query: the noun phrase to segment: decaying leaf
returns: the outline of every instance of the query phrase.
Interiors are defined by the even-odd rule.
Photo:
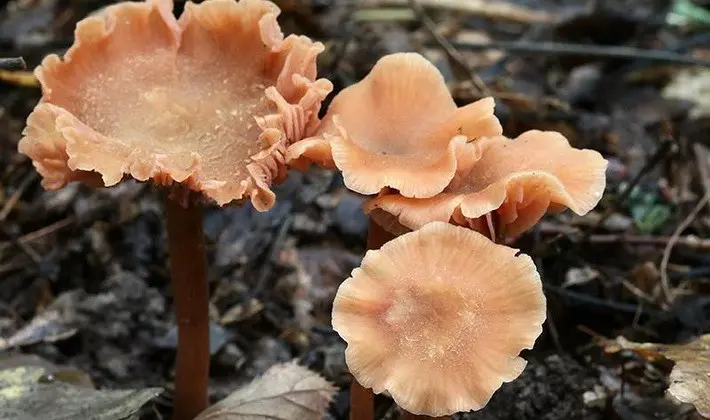
[[[27,325],[7,339],[0,337],[0,351],[11,348],[35,344],[41,342],[54,342],[66,339],[76,334],[77,329],[70,326],[64,323],[60,312],[55,310],[46,310],[37,316]]]
[[[76,291],[70,291],[64,293],[57,297],[47,309],[37,315],[26,325],[7,338],[0,337],[0,351],[34,344],[42,342],[54,342],[67,339],[76,334],[78,330],[74,324],[76,318],[75,314],[77,302],[80,297],[82,292]]]
[[[631,342],[622,338],[617,339],[617,343],[622,347],[647,352],[656,352],[666,358],[676,362],[670,375],[670,385],[667,392],[681,402],[693,404],[700,415],[710,419],[710,334],[706,334],[689,343],[677,345],[671,345],[651,343],[639,343]]]
[[[4,360],[0,369],[0,417],[4,420],[122,420],[132,418],[143,405],[163,391],[159,388],[153,388],[137,390],[94,390],[80,372],[73,369],[58,368],[40,360],[18,359],[27,363],[21,366],[9,360]]]
[[[671,82],[663,89],[663,97],[691,101],[695,104],[690,113],[691,118],[707,117],[710,113],[710,69],[702,68],[691,68],[678,71]]]
[[[322,418],[336,390],[334,386],[316,373],[309,370],[292,362],[273,366],[261,377],[256,379],[202,413],[194,420],[252,420],[256,419],[273,420],[318,420]]]

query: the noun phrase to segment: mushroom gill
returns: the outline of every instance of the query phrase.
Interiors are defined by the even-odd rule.
[[[365,213],[376,211],[396,217],[400,224],[411,229],[416,229],[431,221],[441,221],[468,226],[478,231],[487,232],[486,224],[481,219],[494,212],[498,228],[507,237],[516,237],[537,223],[547,211],[557,211],[567,208],[580,215],[586,214],[600,201],[606,182],[606,170],[607,162],[597,151],[572,148],[566,139],[559,133],[532,130],[524,133],[514,140],[499,136],[483,139],[478,142],[482,158],[458,172],[441,194],[427,199],[413,199],[394,193],[385,192],[365,203]]]

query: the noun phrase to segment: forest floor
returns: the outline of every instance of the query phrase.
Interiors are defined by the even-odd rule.
[[[365,76],[380,56],[399,51],[420,51],[440,67],[460,105],[492,93],[497,99],[496,112],[510,137],[532,128],[561,131],[575,147],[596,149],[609,159],[608,187],[598,208],[582,218],[567,213],[551,216],[513,245],[534,257],[542,275],[550,313],[536,348],[524,354],[529,363],[521,378],[501,388],[483,410],[460,416],[469,419],[691,419],[695,414],[691,406],[675,403],[665,396],[670,364],[610,345],[619,336],[638,342],[680,343],[710,331],[710,239],[710,211],[705,204],[710,190],[710,6],[685,15],[677,2],[642,0],[606,1],[543,0],[515,1],[506,9],[498,1],[474,10],[454,10],[456,6],[410,9],[407,0],[280,0],[284,33],[300,32],[325,43],[319,72],[334,83],[336,92]],[[88,374],[98,389],[164,387],[166,391],[146,405],[142,419],[166,418],[171,408],[175,328],[166,254],[162,192],[142,183],[124,182],[112,189],[92,189],[75,183],[57,191],[44,191],[30,161],[15,150],[27,117],[40,97],[40,89],[4,75],[0,84],[0,334],[5,350],[35,355],[57,365],[72,366]],[[219,400],[275,364],[296,359],[340,387],[328,418],[347,419],[349,375],[343,359],[344,344],[330,326],[330,305],[340,282],[359,264],[368,223],[360,208],[364,198],[347,190],[336,172],[318,170],[293,174],[277,190],[277,204],[271,212],[259,213],[249,206],[206,209],[205,226],[209,252],[213,352],[210,396]],[[110,2],[99,0],[15,0],[0,9],[0,57],[23,56],[31,69],[49,52],[62,53],[71,43],[75,21]],[[377,397],[377,418],[394,418],[397,409],[387,397]],[[460,56],[457,61],[431,33],[440,34]]]

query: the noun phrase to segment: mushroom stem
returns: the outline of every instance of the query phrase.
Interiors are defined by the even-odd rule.
[[[186,206],[175,200],[167,198],[165,205],[170,261],[170,270],[172,281],[178,331],[178,342],[176,362],[174,413],[173,420],[192,420],[208,406],[208,380],[210,356],[209,349],[209,330],[207,268],[203,228],[203,216],[201,206],[189,200]]]
[[[374,420],[374,395],[371,389],[363,387],[353,378],[350,389],[350,409],[349,420]]]
[[[373,420],[374,416],[374,395],[371,389],[363,387],[353,378],[350,390],[350,420]],[[395,235],[387,231],[374,221],[370,219],[369,223],[367,240],[366,245],[368,250],[373,250],[378,249],[387,242],[395,238]]]
[[[390,241],[396,237],[395,235],[387,231],[374,221],[375,220],[370,219],[369,224],[367,241],[366,245],[368,250],[375,250],[380,248],[386,243]]]

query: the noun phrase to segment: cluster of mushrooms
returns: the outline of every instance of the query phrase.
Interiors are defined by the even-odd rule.
[[[408,413],[438,416],[482,408],[502,383],[515,379],[526,366],[519,351],[533,346],[547,314],[539,274],[530,257],[499,243],[522,234],[550,211],[571,210],[582,215],[598,204],[605,186],[606,161],[595,151],[573,149],[560,133],[529,131],[514,139],[504,137],[490,97],[458,108],[438,70],[422,56],[410,52],[382,57],[367,77],[336,95],[322,121],[317,117],[322,103],[334,86],[326,79],[317,79],[316,59],[325,46],[300,35],[283,36],[276,19],[280,10],[267,0],[207,0],[198,5],[187,3],[181,17],[174,18],[172,0],[149,0],[142,3],[119,3],[77,23],[74,43],[62,58],[48,55],[34,73],[42,84],[43,97],[28,119],[18,150],[31,158],[47,189],[58,189],[74,181],[107,188],[128,177],[166,188],[166,216],[178,335],[175,389],[175,419],[192,419],[207,406],[208,350],[208,296],[201,207],[206,203],[224,205],[248,201],[259,211],[269,211],[276,199],[270,185],[283,181],[289,168],[304,170],[314,164],[341,171],[347,188],[369,197],[363,209],[371,218],[370,248],[362,263],[340,287],[333,307],[333,327],[348,344],[345,361],[360,387],[388,393]],[[365,405],[353,403],[350,410],[372,410]]]

